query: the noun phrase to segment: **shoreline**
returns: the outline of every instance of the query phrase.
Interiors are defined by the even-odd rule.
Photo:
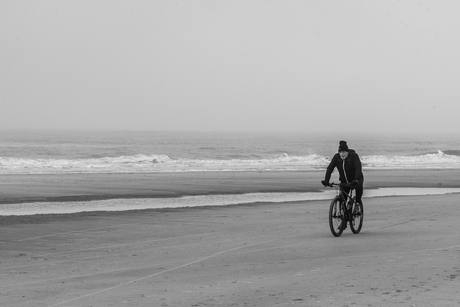
[[[155,210],[189,208],[216,208],[226,206],[253,205],[261,203],[284,204],[295,203],[299,202],[306,203],[316,201],[323,201],[328,202],[336,196],[336,190],[326,188],[319,192],[289,193],[258,193],[223,195],[201,195],[176,198],[141,198],[132,199],[127,198],[85,201],[51,202],[40,202],[13,204],[6,204],[0,205],[0,217],[48,215],[75,214],[97,212],[113,212]],[[381,188],[367,189],[363,195],[364,203],[367,203],[367,200],[379,197],[429,196],[437,195],[460,194],[460,188],[447,188],[443,187],[429,188],[409,188]]]
[[[63,221],[74,221],[91,219],[95,218],[99,219],[110,218],[124,218],[130,216],[155,215],[166,213],[190,213],[205,210],[212,210],[210,211],[244,208],[260,208],[266,206],[285,206],[314,205],[320,203],[322,207],[327,209],[331,200],[335,194],[323,199],[317,199],[274,201],[267,200],[247,202],[241,202],[222,205],[221,204],[185,206],[169,207],[127,208],[116,210],[91,210],[71,212],[49,212],[29,214],[0,215],[0,227],[9,225],[30,224],[39,224]],[[460,196],[460,190],[453,192],[436,193],[420,194],[393,194],[370,196],[363,196],[366,206],[382,202],[381,199],[390,198],[393,200],[407,199],[409,201],[415,198],[422,197],[427,197],[434,200],[433,197],[451,197],[456,194]],[[428,188],[431,189],[443,189],[441,188]],[[368,200],[375,199],[375,201]]]
[[[319,192],[323,188],[320,182],[324,176],[324,171],[297,171],[209,172],[153,173],[70,174],[25,174],[2,175],[2,182],[0,186],[0,204],[12,204],[38,202],[88,201],[116,199],[161,198],[175,198],[184,196],[241,194],[256,193],[282,193]],[[369,170],[365,171],[364,189],[405,187],[434,188],[439,187],[456,188],[460,187],[460,169],[417,169],[413,170]],[[330,180],[338,182],[335,172]]]
[[[289,203],[297,200],[290,200],[274,202],[266,199],[246,201],[222,205],[219,196],[229,197],[254,193],[312,193],[325,191],[320,182],[324,175],[323,171],[276,171],[272,172],[228,172],[174,173],[86,174],[46,175],[42,174],[26,175],[11,175],[2,177],[4,182],[0,186],[0,206],[24,205],[24,212],[28,210],[27,206],[46,207],[43,212],[24,215],[1,215],[0,224],[40,223],[57,219],[72,219],[95,215],[111,216],[115,212],[120,213],[132,211],[158,212],[202,208],[221,208],[225,206],[234,206],[261,203]],[[444,170],[386,170],[366,171],[365,176],[365,193],[380,188],[460,188],[460,170],[453,169]],[[207,200],[190,205],[170,207],[167,204],[156,208],[130,208],[133,204],[175,201],[184,196],[203,196]],[[110,203],[102,206],[116,206],[117,210],[109,210],[97,208],[91,209],[93,205],[97,206],[99,201]],[[76,212],[61,212],[66,205],[77,208]],[[52,206],[63,206],[53,212]],[[15,212],[13,208],[3,208]],[[310,201],[302,199],[301,202]]]

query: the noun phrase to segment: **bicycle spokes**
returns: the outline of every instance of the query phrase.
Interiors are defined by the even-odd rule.
[[[333,235],[335,236],[339,236],[341,235],[343,231],[342,226],[345,221],[344,217],[345,211],[341,200],[336,198],[331,203],[329,213],[329,221],[330,229]]]
[[[363,221],[363,217],[364,213],[363,211],[363,207],[362,203],[355,203],[352,213],[352,218],[351,229],[354,234],[355,234],[359,233],[362,227]]]
[[[338,203],[336,203],[335,207],[334,205],[334,211],[333,216],[334,218],[338,218],[340,217],[341,219],[341,215],[340,204]]]

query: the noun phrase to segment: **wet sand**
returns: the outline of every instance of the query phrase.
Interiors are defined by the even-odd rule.
[[[289,203],[261,203],[220,207],[205,207],[114,212],[100,212],[22,217],[1,217],[0,222],[0,275],[0,306],[292,306],[446,306],[460,305],[460,240],[458,229],[460,194],[430,196],[383,197],[367,199],[365,203],[365,218],[362,232],[354,236],[348,228],[339,239],[331,235],[327,221],[328,201],[312,201]],[[458,171],[380,173],[374,178],[370,171],[366,173],[367,185],[391,186],[419,182],[419,186],[445,186],[458,187]],[[225,179],[232,189],[253,190],[268,182],[280,183],[273,174],[261,174],[251,189],[229,175]],[[212,192],[217,183],[209,181],[209,187],[197,179],[196,183],[182,189],[188,193],[202,189]],[[63,185],[52,195],[42,192],[47,197],[69,197],[70,188]],[[294,189],[302,188],[303,173],[282,177],[292,179]],[[23,195],[11,188],[9,197],[38,197],[31,192]],[[89,186],[79,186],[77,195],[88,195]],[[113,195],[121,195],[131,189],[125,187],[135,183],[126,181],[126,186]],[[318,172],[318,178],[310,178],[312,188],[320,176]],[[284,189],[291,189],[287,181]]]
[[[278,171],[274,172],[206,172],[172,173],[136,173],[114,174],[48,174],[18,175],[2,175],[2,184],[0,184],[0,205],[6,203],[17,203],[43,201],[78,201],[120,198],[177,197],[188,195],[229,194],[267,192],[306,192],[317,191],[322,188],[320,182],[324,177],[324,171]],[[451,170],[391,170],[365,171],[365,189],[381,187],[460,187],[460,169]],[[336,172],[332,177],[338,183]]]

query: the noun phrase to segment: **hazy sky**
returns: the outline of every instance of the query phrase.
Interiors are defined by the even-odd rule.
[[[289,130],[305,131],[341,129],[345,130],[396,131],[460,131],[460,1],[356,1],[220,0],[151,1],[145,0],[12,1],[0,0],[0,100],[2,114],[0,128],[66,128],[142,130]]]

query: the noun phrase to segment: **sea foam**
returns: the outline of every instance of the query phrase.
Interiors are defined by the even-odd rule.
[[[269,171],[292,170],[318,170],[325,169],[330,161],[330,157],[314,154],[303,156],[299,156],[284,154],[267,157],[216,159],[205,159],[173,158],[166,155],[140,155],[83,159],[46,159],[12,158],[0,157],[0,173],[6,174],[23,173],[111,173],[134,172],[182,172],[205,171]],[[403,156],[388,156],[378,155],[360,156],[364,169],[395,169],[460,168],[460,156],[446,154],[441,151],[421,155]]]
[[[256,193],[221,195],[209,195],[187,196],[176,198],[147,198],[125,199],[114,199],[91,201],[45,202],[10,204],[4,204],[0,206],[0,215],[23,215],[65,213],[72,213],[88,211],[120,211],[145,209],[173,208],[207,206],[220,206],[261,202],[279,203],[284,202],[292,202],[316,200],[324,200],[326,205],[335,195],[335,191],[330,189],[319,192],[287,193]],[[363,198],[368,198],[386,196],[431,195],[435,195],[453,193],[460,193],[460,188],[382,188],[378,189],[366,189]]]

